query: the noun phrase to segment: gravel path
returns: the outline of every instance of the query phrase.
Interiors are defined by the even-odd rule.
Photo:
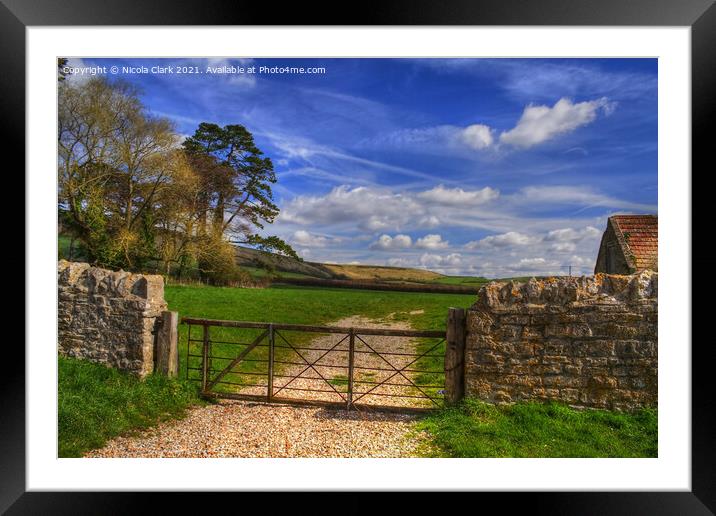
[[[100,449],[89,452],[86,457],[415,457],[418,447],[426,443],[426,436],[413,431],[415,415],[322,408],[232,400],[222,400],[215,404],[190,409],[186,418],[165,423],[136,435],[116,438]],[[366,340],[372,348],[396,352],[414,352],[414,345],[408,338],[372,337]],[[409,328],[405,323],[374,322],[359,316],[339,320],[331,325],[350,327],[376,327]],[[338,369],[325,366],[345,363],[345,353],[337,348],[322,359],[316,369],[328,378],[336,378]],[[356,354],[356,365],[388,367],[384,361],[371,353]],[[314,338],[310,347],[323,348],[330,347],[337,342],[335,334]],[[323,380],[297,379],[290,385],[299,388],[317,388],[315,383],[319,381],[328,386]],[[341,399],[335,392],[325,393],[310,393],[310,399]],[[381,392],[406,391],[404,386],[383,386]],[[392,364],[399,368],[406,357],[389,357]],[[310,360],[324,352],[306,350],[304,356]],[[283,370],[286,375],[299,373],[303,367],[291,366],[291,370]],[[399,398],[391,398],[391,404],[395,404]],[[300,391],[283,390],[281,394]],[[403,400],[414,407],[416,402]],[[357,373],[356,379],[366,378]],[[276,385],[283,385],[287,380]]]
[[[421,393],[411,385],[416,373],[410,372],[396,373],[400,368],[415,369],[416,365],[409,366],[415,359],[416,345],[414,338],[374,335],[358,335],[355,340],[354,367],[354,390],[353,401],[365,405],[389,405],[401,407],[417,407],[428,408],[435,405],[430,400],[420,397]],[[286,351],[283,361],[295,363],[283,366],[274,379],[274,396],[285,398],[318,400],[342,403],[346,401],[348,370],[348,339],[345,335],[333,334],[318,336],[302,346],[316,349],[290,349],[291,335],[287,332],[280,332],[286,335],[286,341],[277,336],[276,346],[283,346]],[[384,320],[376,321],[360,316],[353,316],[334,322],[330,326],[362,328],[410,329],[410,325],[403,321],[392,321],[390,315]],[[251,387],[241,389],[241,394],[266,395],[266,387]],[[310,368],[305,362],[313,364]],[[430,394],[435,396],[434,390]]]
[[[88,453],[87,457],[338,457],[410,457],[416,455],[416,449],[422,440],[420,436],[410,440],[406,434],[411,431],[415,416],[399,414],[361,413],[311,407],[302,407],[231,400],[208,406],[192,409],[185,419],[164,424],[134,437],[118,437],[102,448]]]

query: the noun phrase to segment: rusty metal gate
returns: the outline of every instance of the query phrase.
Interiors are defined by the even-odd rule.
[[[379,328],[354,328],[182,318],[182,323],[188,327],[184,370],[187,378],[201,383],[202,396],[275,402],[338,406],[350,409],[425,410],[442,406],[445,382],[445,331],[425,331]]]

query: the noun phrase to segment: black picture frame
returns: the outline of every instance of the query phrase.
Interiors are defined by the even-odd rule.
[[[89,0],[0,0],[0,115],[7,130],[2,145],[7,149],[23,149],[25,134],[25,30],[27,26],[138,25],[456,25],[691,26],[692,64],[692,171],[683,171],[693,181],[716,169],[708,127],[716,114],[716,9],[712,0],[455,0],[440,2],[434,0],[364,1],[351,10],[338,1],[326,7],[320,4],[255,2],[219,0],[200,2],[188,0],[106,0],[100,3]],[[485,493],[480,496],[495,499],[511,508],[516,502],[529,504],[531,513],[552,514],[712,514],[716,509],[716,438],[714,391],[711,379],[714,360],[713,339],[696,339],[697,331],[692,334],[692,491],[686,492]],[[12,514],[113,514],[148,508],[146,498],[161,494],[113,493],[25,492],[25,368],[24,349],[14,346],[15,357],[5,358],[0,423],[0,510]],[[706,211],[712,203],[709,188],[692,188],[692,235],[702,236],[692,239],[692,271],[712,271],[716,258],[705,251],[708,239],[707,225],[714,217]],[[692,289],[691,307],[694,330],[709,318],[708,285]],[[305,494],[294,493],[285,506],[301,507]],[[173,502],[184,505],[189,501],[185,493],[171,493]],[[353,500],[345,506],[359,509],[358,494],[351,494]],[[17,168],[25,166],[23,153],[13,152],[21,158]],[[416,493],[411,500],[421,505],[421,496]],[[274,497],[272,513],[281,506]]]

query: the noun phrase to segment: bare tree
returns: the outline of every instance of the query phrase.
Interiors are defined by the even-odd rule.
[[[59,84],[58,154],[59,206],[64,212],[64,220],[86,249],[91,260],[104,265],[132,267],[151,256],[152,222],[152,211],[159,190],[169,182],[171,174],[169,155],[176,152],[177,142],[170,121],[149,116],[139,100],[136,89],[123,82],[109,83],[105,78],[93,78],[82,82],[67,80]]]

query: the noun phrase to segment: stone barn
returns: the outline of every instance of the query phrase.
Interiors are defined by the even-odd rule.
[[[615,215],[608,219],[607,227],[602,238],[596,264],[594,270],[595,274],[600,273],[629,275],[645,270],[651,270],[658,271],[658,217],[654,215]]]

